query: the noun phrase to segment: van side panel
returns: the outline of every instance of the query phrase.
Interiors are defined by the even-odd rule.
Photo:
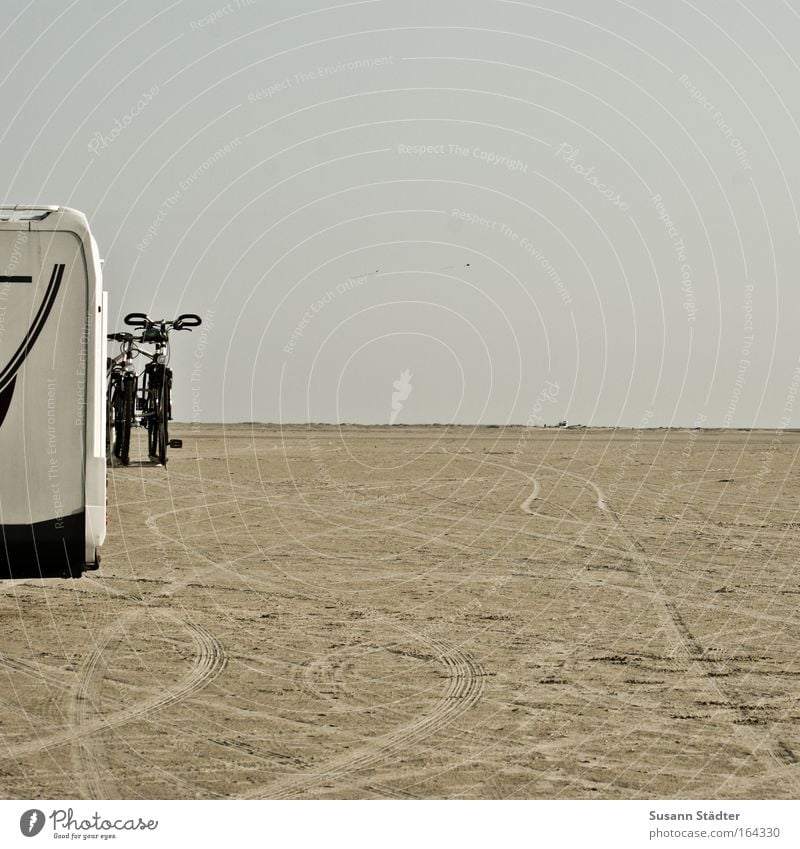
[[[106,359],[107,353],[106,330],[106,300],[103,293],[101,265],[97,246],[90,234],[83,242],[84,254],[87,265],[88,290],[87,337],[86,459],[85,492],[86,526],[85,557],[87,563],[93,562],[96,548],[104,542],[106,531]]]
[[[0,565],[16,576],[21,568],[44,574],[81,574],[85,561],[85,475],[89,317],[88,271],[82,239],[72,231],[35,231],[24,221],[18,229],[0,228],[0,394],[5,410],[0,427]]]

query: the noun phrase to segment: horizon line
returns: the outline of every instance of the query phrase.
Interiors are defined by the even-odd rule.
[[[385,429],[434,428],[459,428],[520,429],[542,431],[593,430],[676,431],[752,432],[785,433],[800,432],[800,428],[756,426],[747,427],[678,425],[648,426],[644,427],[633,425],[589,425],[579,424],[562,426],[558,425],[529,425],[522,423],[453,423],[431,422],[405,423],[367,423],[347,421],[340,422],[310,421],[275,422],[265,421],[215,421],[187,422],[174,420],[172,427],[223,426],[254,426],[276,428],[290,427],[297,428],[321,427],[332,428],[351,427]]]

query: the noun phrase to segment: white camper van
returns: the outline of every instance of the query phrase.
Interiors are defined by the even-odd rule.
[[[105,364],[105,319],[99,255],[84,214],[64,207],[0,206],[0,578],[37,577],[79,577],[84,570],[98,567],[97,550],[104,540],[106,523],[105,418],[104,384]]]

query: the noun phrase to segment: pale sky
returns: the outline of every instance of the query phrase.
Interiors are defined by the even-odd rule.
[[[204,2],[4,0],[1,46],[3,202],[71,205],[86,213],[101,250],[113,330],[130,310],[165,318],[192,311],[207,318],[203,329],[174,336],[175,418],[183,421],[553,423],[561,419],[595,425],[800,427],[799,166],[800,10],[786,2],[625,2],[578,0],[538,4],[503,0],[372,0],[365,2]]]

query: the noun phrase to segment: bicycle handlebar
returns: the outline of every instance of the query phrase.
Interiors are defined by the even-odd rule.
[[[124,323],[130,326],[146,328],[149,323],[151,323],[146,314],[142,313],[130,313],[124,317]]]
[[[189,330],[200,325],[203,322],[199,315],[193,314],[183,314],[173,321],[159,320],[161,321],[152,321],[145,313],[130,313],[124,317],[124,323],[130,326],[143,328],[146,329],[155,326],[166,328],[171,328],[177,330]]]
[[[181,314],[175,321],[173,327],[177,330],[191,329],[198,326],[203,322],[199,315],[193,314]]]

